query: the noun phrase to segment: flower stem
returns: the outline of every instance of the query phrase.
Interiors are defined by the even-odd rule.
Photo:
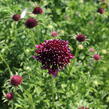
[[[55,108],[55,92],[56,94],[55,90],[56,92],[55,85],[55,79],[56,78],[52,77],[52,104],[51,105],[53,109]]]
[[[30,39],[31,37],[34,47],[36,45],[34,35],[32,31],[30,30],[28,30],[28,34],[32,33]]]
[[[76,45],[76,49],[75,54],[74,63],[74,65],[77,60],[78,53],[77,42]]]
[[[12,77],[12,72],[9,66],[6,61],[0,53],[0,57],[7,67],[10,74]]]

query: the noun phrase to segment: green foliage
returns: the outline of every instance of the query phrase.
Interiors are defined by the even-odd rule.
[[[1,0],[0,3],[0,39],[0,86],[3,93],[0,93],[3,100],[0,100],[0,105],[5,109],[4,102],[7,102],[7,109],[69,109],[77,109],[82,106],[89,107],[89,109],[108,109],[109,105],[109,76],[108,72],[109,68],[109,55],[108,57],[109,49],[109,33],[108,29],[109,25],[108,18],[109,20],[109,12],[108,3],[103,2],[95,2],[90,0],[85,2],[81,0],[34,0]],[[66,68],[59,72],[58,76],[55,78],[48,74],[46,70],[42,70],[40,63],[33,59],[32,57],[35,53],[35,44],[39,44],[45,40],[54,39],[56,38],[59,39],[68,40],[71,50],[75,57],[71,62]],[[22,75],[23,77],[23,82],[19,87],[14,87],[10,85],[10,76],[15,74]],[[24,23],[28,17],[32,17],[38,20],[39,24],[34,29],[29,29],[25,27]],[[25,17],[18,22],[12,21],[12,15],[17,13],[20,14],[26,7],[28,12]],[[36,5],[41,6],[44,11],[44,13],[40,15],[34,15],[31,13],[33,9]],[[75,38],[75,37],[79,32],[87,36],[87,40],[82,43],[78,43]],[[3,94],[8,92],[14,92],[14,100],[9,101],[5,98]],[[102,60],[96,61],[91,57],[96,53],[100,54]],[[98,6],[105,8],[105,13],[101,14],[97,13]],[[57,31],[60,35],[56,37],[52,37],[50,33],[53,31]],[[96,50],[93,53],[89,52],[89,48],[93,48]],[[80,49],[79,45],[84,46]]]

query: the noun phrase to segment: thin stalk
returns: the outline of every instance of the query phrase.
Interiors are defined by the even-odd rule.
[[[56,94],[55,90],[56,92],[55,85],[55,79],[56,78],[52,77],[52,103],[51,101],[52,104],[51,105],[53,109],[55,108],[55,103],[54,105],[55,101],[55,92]]]
[[[35,40],[35,38],[33,32],[30,30],[28,30],[28,34],[32,33],[30,37],[32,40],[34,47],[36,45]]]
[[[75,53],[74,64],[77,60],[78,52],[77,43],[76,44],[76,49]]]
[[[0,57],[7,67],[10,74],[12,77],[12,72],[8,64],[4,58],[3,58],[1,54],[0,53]]]

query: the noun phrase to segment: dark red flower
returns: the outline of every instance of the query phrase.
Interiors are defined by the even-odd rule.
[[[80,43],[81,42],[85,41],[86,38],[85,35],[81,34],[78,34],[76,37],[76,41],[77,39]]]
[[[40,44],[36,46],[37,49],[36,50],[37,56],[34,56],[34,59],[35,57],[38,61],[42,63],[42,68],[44,69],[48,69],[48,73],[54,75],[52,76],[56,76],[59,70],[63,69],[70,61],[70,59],[74,58],[73,53],[72,55],[68,46],[68,41],[67,41],[56,39],[53,40],[47,40]]]
[[[58,34],[56,31],[52,31],[54,32],[51,32],[51,36],[55,37],[59,35]]]
[[[22,79],[22,77],[18,75],[13,75],[15,76],[12,76],[10,81],[12,85],[17,86],[21,84],[22,82],[23,77]]]
[[[104,8],[98,8],[97,12],[101,14],[103,14],[105,12]]]
[[[95,60],[100,60],[100,58],[101,58],[99,54],[94,54],[93,57]]]
[[[42,14],[43,12],[42,8],[38,7],[35,7],[33,11],[33,14]]]
[[[48,69],[48,73],[53,75],[55,78],[57,75],[59,70],[57,69]]]
[[[8,93],[5,95],[8,100],[12,100],[13,98],[14,97],[12,92]]]
[[[27,28],[31,28],[35,27],[38,23],[38,21],[37,20],[33,18],[30,18],[26,20],[25,25]]]
[[[12,19],[15,21],[19,21],[21,17],[19,14],[14,14],[16,15],[13,15]]]
[[[81,106],[83,107],[79,107],[78,109],[90,109],[87,107]]]

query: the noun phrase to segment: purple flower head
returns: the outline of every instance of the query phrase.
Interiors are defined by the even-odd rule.
[[[33,14],[42,14],[43,12],[42,8],[38,7],[35,7],[33,11]]]
[[[12,100],[13,98],[14,97],[12,92],[10,92],[5,95],[5,96],[8,100]]]
[[[83,107],[79,107],[78,109],[90,109],[87,107],[81,106]]]
[[[19,14],[16,14],[12,16],[12,19],[15,21],[19,21],[21,17]]]
[[[105,12],[104,8],[98,8],[97,12],[101,14],[103,14]]]
[[[22,79],[22,77],[18,75],[15,75],[11,77],[10,80],[11,84],[15,86],[17,86],[21,84],[22,82],[23,77]]]
[[[32,56],[33,59],[36,59],[36,56]]]
[[[51,32],[51,36],[55,37],[59,35],[58,34],[56,31],[52,31],[54,32]]]
[[[81,42],[85,41],[86,38],[85,35],[81,34],[78,34],[76,37],[76,41],[77,39],[80,43]]]
[[[56,70],[54,69],[49,69],[48,73],[53,75],[55,78],[57,76],[58,72],[57,68]]]
[[[94,54],[93,57],[96,61],[100,60],[100,58],[101,58],[99,54]]]
[[[33,18],[30,18],[26,20],[25,25],[27,28],[31,28],[35,27],[38,23],[38,21],[37,20]]]
[[[35,56],[35,57],[38,61],[42,63],[42,68],[44,69],[48,69],[48,73],[54,75],[52,76],[56,76],[59,70],[63,69],[69,62],[70,64],[70,59],[74,58],[73,53],[72,55],[68,46],[68,41],[67,41],[56,39],[52,40],[47,40],[40,44],[35,47],[37,48],[36,51],[37,56]]]

